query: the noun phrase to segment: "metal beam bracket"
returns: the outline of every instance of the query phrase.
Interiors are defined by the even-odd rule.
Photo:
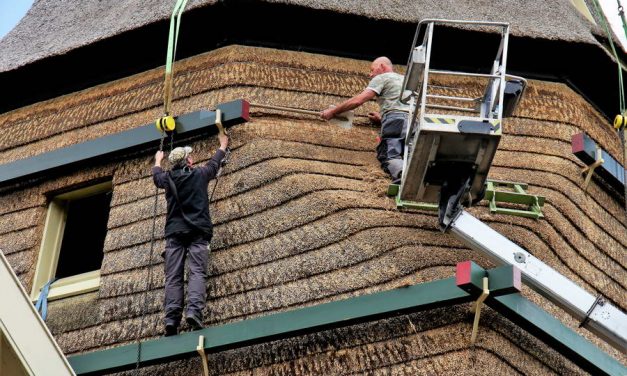
[[[502,266],[488,271],[471,261],[465,261],[457,264],[456,269],[456,285],[463,290],[477,297],[469,310],[475,314],[471,338],[471,345],[475,344],[477,336],[481,309],[485,300],[490,297],[505,295],[520,292],[522,288],[521,283],[521,270],[512,265]],[[489,288],[489,280],[492,285],[492,292]]]
[[[533,195],[528,194],[525,190],[528,188],[527,184],[522,183],[492,180],[488,180],[486,184],[486,190],[485,197],[489,202],[490,212],[498,214],[504,214],[517,216],[536,219],[543,218],[542,207],[545,201],[545,197],[541,196]],[[496,203],[507,203],[512,204],[527,205],[527,209],[519,209],[499,207]]]
[[[205,351],[204,336],[200,335],[198,339],[198,345],[196,349],[201,359],[201,360],[203,367],[203,372],[204,376],[209,376],[208,359],[206,354]]]
[[[588,187],[591,180],[592,176],[597,168],[601,166],[604,162],[604,159],[602,157],[602,150],[598,146],[595,152],[595,161],[591,164],[587,166],[582,169],[582,174],[586,175],[583,186],[584,192],[587,192]]]
[[[537,219],[543,218],[542,208],[545,202],[545,197],[529,194],[525,191],[529,185],[522,183],[493,180],[486,181],[486,190],[485,197],[489,202],[490,212],[498,214],[504,214]],[[438,211],[438,205],[434,203],[418,202],[402,200],[399,193],[400,186],[397,184],[390,184],[387,193],[388,196],[395,197],[396,207],[400,209]],[[505,203],[527,205],[528,209],[519,209],[499,207],[497,203]],[[501,189],[506,188],[506,190]]]
[[[406,209],[420,210],[437,211],[438,209],[438,205],[433,203],[419,202],[410,201],[401,199],[399,192],[400,185],[396,184],[390,184],[388,188],[387,195],[395,197],[396,207],[399,209],[403,208]]]
[[[490,294],[489,287],[488,277],[483,277],[482,281],[483,283],[483,290],[481,294],[474,304],[471,307],[471,312],[474,312],[475,316],[474,317],[473,327],[471,337],[471,344],[475,345],[477,335],[480,316],[481,308],[483,303],[487,298]]]
[[[222,122],[222,113],[220,109],[216,109],[215,112],[215,122],[216,126],[218,129],[220,134],[223,135],[225,134],[225,130],[223,125]]]

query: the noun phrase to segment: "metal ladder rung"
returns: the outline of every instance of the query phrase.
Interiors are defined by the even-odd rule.
[[[490,74],[472,73],[460,72],[452,71],[432,70],[428,70],[429,74],[455,75],[460,76],[482,77],[485,78],[501,78],[501,74]]]
[[[446,99],[451,100],[455,100],[469,102],[476,102],[480,101],[481,98],[475,98],[459,97],[447,96],[431,94],[430,94],[425,95],[429,98]]]
[[[481,110],[467,108],[452,106],[441,105],[431,104],[426,103],[425,106],[426,107],[441,109],[447,109],[465,112],[479,113],[480,111]]]

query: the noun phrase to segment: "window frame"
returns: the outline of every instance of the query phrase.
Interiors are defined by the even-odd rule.
[[[100,183],[54,196],[50,201],[47,214],[34,277],[31,292],[31,298],[34,302],[38,299],[41,289],[56,273],[67,217],[69,202],[75,200],[111,191],[113,187],[112,180]],[[99,290],[100,283],[100,269],[55,280],[50,287],[48,295],[48,300],[60,299]]]

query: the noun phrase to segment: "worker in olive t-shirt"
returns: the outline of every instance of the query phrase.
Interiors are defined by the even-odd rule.
[[[356,108],[375,97],[380,107],[380,113],[371,112],[368,117],[375,122],[381,122],[381,129],[380,134],[381,140],[377,148],[377,157],[383,169],[391,175],[394,183],[400,183],[403,165],[404,146],[407,129],[409,106],[399,102],[399,98],[404,76],[394,72],[392,62],[387,57],[379,57],[371,63],[370,73],[371,81],[363,92],[345,101],[337,106],[324,110],[321,114],[322,118],[328,120],[339,114]]]

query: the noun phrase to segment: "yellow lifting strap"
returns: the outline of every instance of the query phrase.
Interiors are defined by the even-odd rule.
[[[208,359],[204,349],[204,339],[205,339],[203,335],[199,335],[199,342],[196,349],[201,359],[201,360],[203,367],[203,375],[205,376],[209,376]]]
[[[481,308],[484,301],[489,295],[488,277],[484,277],[482,281],[483,281],[483,290],[481,294],[477,300],[471,308],[471,312],[475,313],[472,332],[471,337],[471,344],[475,344],[477,336]]]
[[[171,114],[171,107],[173,87],[173,67],[175,59],[181,16],[184,10],[188,0],[177,0],[171,16],[166,61],[164,85],[164,116],[156,121],[155,125],[160,132],[172,132],[175,128],[175,121]]]

